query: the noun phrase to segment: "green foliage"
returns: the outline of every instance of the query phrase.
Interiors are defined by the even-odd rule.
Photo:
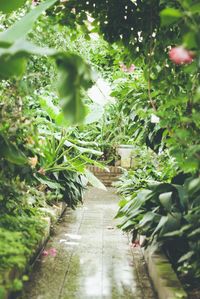
[[[14,164],[22,165],[27,163],[27,159],[23,153],[14,145],[7,140],[6,139],[6,138],[0,135],[0,157],[5,159]]]
[[[92,175],[85,170],[86,165],[103,158],[110,164],[114,164],[118,159],[115,149],[118,144],[124,143],[138,145],[134,169],[124,174],[118,186],[123,198],[118,216],[122,218],[122,225],[123,230],[131,229],[146,235],[148,244],[162,245],[180,273],[186,273],[188,277],[199,278],[199,206],[199,158],[200,154],[199,137],[200,130],[199,113],[199,52],[200,42],[199,35],[200,13],[198,0],[171,1],[161,0],[133,1],[121,0],[99,1],[95,0],[65,1],[45,0],[31,10],[28,3],[22,8],[22,14],[14,12],[9,21],[3,17],[2,28],[6,29],[0,35],[1,120],[0,133],[0,164],[2,171],[0,178],[11,183],[2,188],[1,208],[5,214],[2,218],[2,238],[11,238],[10,230],[13,234],[13,243],[17,242],[17,232],[24,241],[24,247],[16,246],[17,256],[24,250],[30,249],[19,226],[27,226],[26,234],[36,241],[37,233],[35,221],[38,216],[37,208],[53,202],[57,196],[65,198],[68,204],[74,208],[81,200],[84,187],[82,179],[84,175],[96,185],[103,187]],[[110,83],[115,101],[106,107],[104,113],[92,105],[85,92],[91,85],[91,72],[83,58]],[[194,61],[188,65],[175,63],[168,53],[170,49],[182,45]],[[18,174],[19,180],[31,188],[29,199],[13,188]],[[11,12],[23,5],[23,1],[4,3],[0,0],[0,11]],[[98,118],[90,113],[84,126],[84,118],[87,112],[85,102],[91,111],[98,112]],[[184,172],[182,182],[170,179],[177,173]],[[77,128],[66,128],[70,124],[81,123]],[[18,264],[8,258],[11,266],[19,266],[22,261]],[[15,280],[14,289],[20,288],[20,282]],[[106,44],[100,36],[113,45]],[[10,224],[8,235],[6,231],[8,223]]]
[[[59,71],[59,81],[58,90],[62,103],[62,107],[65,114],[69,122],[73,124],[83,121],[86,115],[85,108],[81,100],[81,88],[88,89],[92,85],[91,78],[90,70],[83,60],[78,55],[72,54],[64,55],[60,55],[57,59],[57,63]]]
[[[57,0],[48,0],[43,2],[24,16],[5,31],[0,33],[0,64],[1,68],[0,75],[0,79],[7,79],[11,77],[22,77],[26,69],[28,58],[32,55],[40,55],[42,56],[47,55],[53,57],[57,63],[59,75],[58,78],[58,93],[60,97],[61,104],[70,124],[76,122],[82,121],[85,115],[84,106],[81,100],[81,88],[86,89],[91,86],[91,77],[89,68],[79,56],[74,54],[67,54],[63,52],[44,47],[39,47],[26,39],[27,34],[31,31],[35,22],[43,12],[53,5]]]
[[[126,187],[120,191],[126,196],[126,200],[122,200],[120,209],[117,216],[121,218],[121,222],[120,227],[124,230],[134,230],[134,237],[137,233],[146,236],[146,240],[145,247],[151,244],[155,247],[162,246],[182,277],[187,279],[187,283],[194,284],[199,278],[199,240],[199,199],[200,183],[199,178],[188,177],[183,184],[179,178],[174,178],[172,183],[164,183],[154,182],[146,185],[146,189],[134,192]]]
[[[12,273],[21,275],[25,270],[45,230],[45,224],[42,219],[48,207],[53,205],[64,199],[70,207],[75,208],[82,200],[85,183],[84,173],[86,163],[92,163],[90,155],[99,155],[99,152],[85,146],[72,138],[69,124],[78,122],[83,119],[85,108],[81,101],[83,90],[88,88],[91,84],[90,69],[80,56],[74,53],[66,53],[67,47],[58,48],[57,44],[62,40],[66,39],[66,32],[50,26],[49,35],[46,35],[48,20],[43,11],[52,5],[54,1],[45,1],[27,13],[28,6],[18,13],[14,13],[9,20],[2,16],[4,27],[9,29],[3,31],[0,35],[0,75],[1,79],[0,86],[1,101],[0,106],[0,170],[0,257],[1,261],[0,270],[0,297],[8,291],[19,291],[23,285],[23,278],[14,279]]]
[[[6,1],[2,0],[0,2],[0,11],[4,12],[5,13],[9,13],[19,8],[24,4],[26,0],[22,0],[14,1],[13,0],[5,2]]]

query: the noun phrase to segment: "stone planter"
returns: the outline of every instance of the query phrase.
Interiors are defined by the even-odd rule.
[[[116,148],[117,153],[121,158],[121,167],[126,168],[131,168],[133,165],[133,156],[134,146],[132,145],[122,145],[124,144],[120,145]]]

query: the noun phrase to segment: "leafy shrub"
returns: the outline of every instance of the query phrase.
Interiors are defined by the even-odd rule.
[[[173,263],[182,276],[187,277],[187,281],[191,283],[194,278],[198,280],[200,276],[199,267],[200,263],[199,254],[199,217],[200,210],[199,206],[200,190],[200,182],[199,178],[189,177],[181,184],[174,179],[175,183],[165,183],[155,182],[147,185],[146,189],[132,193],[127,198],[122,200],[120,209],[117,216],[121,218],[121,222],[120,227],[124,230],[133,230],[134,236],[138,234],[146,236],[146,241],[145,246],[162,247],[165,251]]]

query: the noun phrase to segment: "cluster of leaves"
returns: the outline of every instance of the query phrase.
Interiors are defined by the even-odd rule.
[[[22,282],[17,278],[13,280],[10,280],[11,277],[15,278],[25,270],[27,263],[31,258],[36,247],[39,243],[44,233],[46,224],[42,219],[42,214],[38,209],[45,201],[46,197],[43,192],[30,187],[25,182],[21,182],[19,177],[8,180],[1,172],[0,189],[1,196],[0,197],[0,258],[1,262],[0,271],[0,292],[1,298],[5,297],[7,291],[19,291],[22,287]],[[53,197],[51,193],[48,200],[52,203]],[[43,196],[42,198],[38,196]]]
[[[135,192],[132,190],[120,191],[127,197],[121,203],[121,207],[118,213],[117,217],[121,217],[121,221],[120,227],[124,230],[128,230],[133,229],[134,237],[138,234],[146,236],[145,246],[149,246],[150,244],[156,248],[161,247],[163,248],[177,269],[180,275],[190,283],[198,282],[200,276],[199,267],[200,262],[199,257],[199,212],[200,214],[199,201],[200,182],[199,178],[190,177],[186,179],[180,175],[172,180],[172,183],[166,183],[154,182],[146,184],[146,188],[141,191],[135,190]]]
[[[73,29],[83,27],[87,33],[96,32],[102,34],[107,41],[118,44],[124,63],[129,64],[138,57],[138,63],[144,70],[144,75],[146,84],[142,106],[140,102],[140,109],[145,106],[148,111],[155,114],[160,117],[159,129],[154,126],[150,130],[155,139],[162,139],[170,149],[172,155],[174,155],[183,171],[195,173],[199,168],[199,145],[198,141],[199,129],[199,125],[198,121],[199,117],[199,57],[199,5],[198,0],[170,1],[142,1],[138,0],[134,1],[122,0],[118,1],[117,6],[114,0],[110,1],[83,0],[79,1],[70,0],[56,5],[54,9],[50,10],[49,14],[54,16],[61,24],[65,24]],[[194,61],[189,65],[176,65],[170,61],[168,54],[170,48],[179,45],[180,45],[193,52]],[[93,18],[88,18],[88,15]]]
[[[115,184],[117,188],[117,192],[122,195],[123,199],[130,198],[130,196],[142,188],[146,188],[149,182],[158,181],[163,181],[167,182],[175,175],[177,170],[177,166],[173,158],[170,157],[167,151],[162,152],[159,156],[152,150],[143,146],[135,146],[133,153],[133,164],[132,169],[128,170],[123,169],[123,174]]]

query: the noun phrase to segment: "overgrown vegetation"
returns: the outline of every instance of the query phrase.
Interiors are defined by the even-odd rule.
[[[0,233],[0,256],[2,260],[1,273],[14,268],[23,268],[34,246],[39,238],[42,213],[39,208],[63,199],[74,209],[81,200],[84,187],[82,177],[86,176],[93,183],[103,187],[86,169],[87,164],[103,162],[113,165],[120,161],[115,148],[121,144],[135,145],[133,169],[125,171],[118,185],[118,189],[122,196],[118,217],[122,217],[121,227],[125,230],[133,230],[134,238],[139,233],[146,236],[146,246],[163,247],[180,275],[188,285],[199,280],[199,253],[199,168],[200,146],[199,142],[200,122],[199,107],[200,93],[199,78],[200,58],[199,45],[200,4],[198,0],[169,1],[149,0],[142,1],[138,0],[103,0],[73,0],[63,1],[47,0],[45,1],[18,1],[18,4],[0,2],[1,17],[0,50],[0,92],[1,96],[0,109],[0,162],[1,166],[0,179],[1,196],[0,201],[1,210]],[[85,91],[97,81],[96,72],[110,85],[113,99],[104,106],[92,102]],[[13,286],[6,284],[5,289],[19,289],[21,284],[14,282]],[[12,238],[13,246],[8,250],[7,244]]]

